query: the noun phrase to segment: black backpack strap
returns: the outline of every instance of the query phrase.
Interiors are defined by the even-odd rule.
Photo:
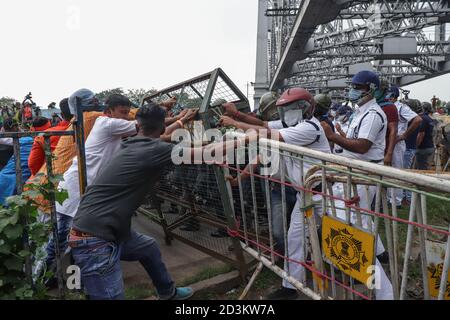
[[[289,127],[284,120],[283,122],[282,120],[282,124],[284,128],[285,129],[289,128]]]
[[[383,117],[378,111],[374,109],[370,109],[362,118],[359,124],[357,129],[354,134],[354,138],[357,139],[358,139],[359,133],[363,122],[366,117],[372,112],[374,112],[381,118],[383,126],[382,127],[380,130],[381,133],[383,131],[385,126],[385,122]]]
[[[305,122],[311,125],[315,128],[317,132],[317,136],[315,140],[311,143],[303,146],[306,146],[304,147],[309,146],[315,143],[319,142],[321,136],[320,127],[315,123],[311,121],[307,120],[305,120]]]

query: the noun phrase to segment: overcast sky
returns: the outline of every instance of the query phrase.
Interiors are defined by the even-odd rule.
[[[254,82],[255,72],[257,16],[257,0],[174,0],[168,1],[142,0],[0,0],[0,39],[1,43],[0,64],[0,96],[8,96],[21,99],[30,91],[38,105],[46,106],[52,101],[58,101],[80,88],[86,87],[96,91],[115,87],[161,89],[221,66],[246,95],[246,82]]]
[[[1,0],[0,5],[0,39],[1,43],[0,64],[0,96],[9,96],[20,100],[31,90],[38,105],[46,106],[53,101],[58,101],[80,88],[86,87],[96,91],[117,87],[130,88],[155,88],[160,89],[219,67],[223,68],[245,94],[248,81],[253,83],[255,71],[257,16],[257,0],[125,0]],[[413,96],[427,101],[434,93],[445,100],[450,100],[450,75],[413,86]]]

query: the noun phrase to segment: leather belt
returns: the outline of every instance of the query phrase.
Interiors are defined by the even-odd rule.
[[[93,238],[94,236],[87,233],[81,232],[77,230],[73,229],[71,229],[70,234],[70,235],[81,238]]]

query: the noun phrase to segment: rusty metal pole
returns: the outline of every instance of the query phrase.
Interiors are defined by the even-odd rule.
[[[80,98],[77,98],[77,103],[76,118],[74,122],[75,139],[77,147],[78,167],[80,193],[80,197],[85,193],[87,185],[87,176],[85,148],[84,122],[83,112]]]
[[[65,297],[65,292],[63,274],[61,258],[61,254],[59,238],[59,230],[57,220],[56,204],[55,193],[57,186],[53,185],[52,190],[49,194],[49,199],[51,207],[50,211],[51,217],[52,231],[55,245],[56,267],[57,267],[56,274],[57,272],[58,288],[59,298],[64,301]],[[51,151],[50,136],[44,136],[45,144],[45,153],[47,168],[47,175],[49,182],[53,176],[52,159]]]
[[[23,192],[23,184],[24,186],[21,163],[20,144],[20,137],[13,137],[14,157],[15,161],[16,181],[16,191],[17,195],[21,195]],[[20,208],[19,213],[21,223],[23,227],[22,243],[25,251],[30,252],[29,237],[27,229],[28,223],[28,213],[21,209]],[[27,282],[29,282],[32,288],[34,286],[32,276],[32,268],[31,259],[29,255],[25,257],[25,270]]]

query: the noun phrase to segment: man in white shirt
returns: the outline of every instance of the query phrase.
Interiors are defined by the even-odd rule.
[[[94,180],[101,169],[104,168],[120,149],[120,144],[123,138],[135,135],[137,132],[136,121],[129,121],[129,113],[132,105],[129,99],[121,95],[111,95],[107,100],[104,115],[98,118],[85,144],[87,185],[89,186]],[[70,231],[73,219],[76,213],[81,199],[80,192],[78,170],[78,159],[74,158],[72,165],[64,174],[64,180],[59,184],[59,188],[67,190],[69,197],[62,203],[56,203],[56,209],[58,217],[58,229],[60,248],[62,253],[67,249],[67,237]],[[47,257],[46,262],[47,268],[52,267],[56,255],[54,239],[52,237],[47,246]],[[94,100],[94,93],[90,92],[85,93]]]
[[[375,73],[368,71],[363,71],[355,75],[352,81],[352,87],[349,93],[349,100],[356,104],[354,116],[347,133],[347,138],[333,132],[330,127],[324,127],[328,139],[344,149],[343,156],[348,158],[361,160],[382,165],[384,161],[386,144],[387,118],[385,114],[374,98],[374,93],[380,86],[380,79]],[[393,290],[392,285],[387,276],[378,259],[377,264],[381,281],[381,287],[375,290],[377,300],[393,300]],[[370,209],[376,192],[376,187],[369,187],[368,193],[365,186],[358,186],[358,193],[360,200],[359,206],[364,209]],[[361,215],[363,227],[368,230],[372,230],[372,220],[366,215]],[[345,197],[344,190],[342,184],[336,184],[333,188],[334,194],[339,197]],[[379,237],[377,239],[376,251],[377,256],[385,252],[384,247]],[[345,220],[346,214],[344,210],[337,210],[338,218]],[[345,208],[345,204],[341,201],[336,201],[336,207]],[[355,214],[351,214],[351,218],[352,224],[356,222]]]
[[[405,140],[409,137],[419,128],[422,123],[422,118],[407,105],[399,101],[400,92],[399,88],[395,86],[391,86],[387,98],[396,105],[399,115],[398,135],[397,142],[394,151],[392,167],[403,169],[404,167],[404,155],[406,151],[406,144]],[[404,193],[402,189],[394,189],[395,199],[395,204],[397,207],[401,207]],[[388,196],[391,197],[391,191]],[[391,198],[391,204],[393,201]]]
[[[281,120],[266,122],[248,115],[242,114],[228,104],[224,106],[228,116],[222,117],[221,122],[223,126],[232,126],[243,130],[256,129],[254,130],[269,129],[270,137],[286,143],[309,148],[320,152],[331,153],[330,146],[319,120],[314,117],[315,102],[313,97],[307,90],[300,88],[292,88],[283,93],[277,104]],[[301,200],[300,193],[297,193],[297,200],[294,209],[291,214],[291,219],[288,234],[288,255],[292,260],[305,262],[304,245],[303,241],[308,230],[301,212]],[[286,156],[282,165],[285,165],[287,177],[293,184],[300,185],[301,169],[300,161]],[[288,281],[283,281],[283,287],[269,295],[266,299],[275,300],[294,299],[298,297],[296,289]],[[306,282],[305,268],[297,263],[285,261],[285,270],[289,270],[291,276],[301,282]],[[304,176],[313,164],[304,161],[302,167]],[[314,201],[320,200],[320,196],[313,196]],[[278,220],[283,221],[280,211]],[[322,215],[316,207],[316,214]],[[233,120],[230,116],[238,120]],[[304,158],[311,161],[312,159]]]

